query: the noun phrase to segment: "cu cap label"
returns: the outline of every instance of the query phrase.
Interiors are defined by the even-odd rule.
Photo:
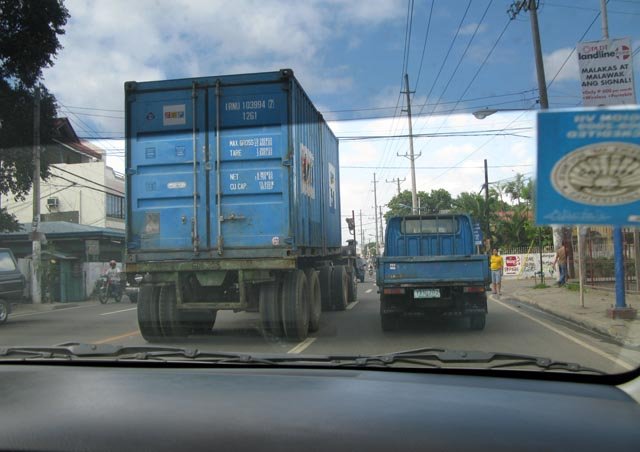
[[[556,163],[551,172],[551,182],[555,190],[568,199],[583,204],[597,206],[626,204],[640,200],[640,146],[624,142],[603,142],[585,146],[577,149],[568,154]]]

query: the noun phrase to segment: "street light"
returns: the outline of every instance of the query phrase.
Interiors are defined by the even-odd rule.
[[[532,109],[492,109],[486,108],[481,110],[475,111],[472,113],[475,118],[481,120],[498,112],[519,112],[528,111]]]

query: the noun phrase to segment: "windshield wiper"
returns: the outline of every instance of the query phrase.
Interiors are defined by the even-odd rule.
[[[491,364],[481,368],[485,369],[499,369],[532,366],[545,370],[560,370],[574,372],[588,372],[602,374],[606,374],[606,372],[574,363],[554,360],[549,358],[523,354],[495,352],[452,350],[437,348],[422,348],[381,355],[375,355],[356,358],[353,364],[360,366],[389,366],[395,364],[403,364],[428,365],[441,368],[440,364]]]
[[[20,358],[24,360],[47,359],[83,359],[112,358],[116,360],[155,360],[166,361],[170,358],[193,360],[204,360],[211,363],[232,364],[250,363],[254,364],[275,365],[275,362],[248,354],[228,352],[206,352],[195,349],[155,346],[124,346],[105,344],[66,343],[55,346],[30,346],[0,347],[0,358]]]
[[[287,355],[253,354],[229,352],[211,352],[185,348],[156,346],[125,346],[106,344],[67,343],[54,346],[0,347],[0,360],[16,358],[23,360],[51,359],[88,360],[110,358],[117,360],[156,361],[196,361],[209,364],[252,365],[276,366],[289,364],[329,366],[340,368],[361,368],[392,367],[409,364],[422,367],[441,368],[443,364],[490,364],[481,369],[500,369],[533,366],[550,371],[557,370],[606,374],[600,370],[573,363],[553,360],[549,358],[522,354],[494,352],[449,350],[440,348],[423,348],[379,355]]]

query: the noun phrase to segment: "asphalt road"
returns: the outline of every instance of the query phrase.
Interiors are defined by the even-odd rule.
[[[322,314],[320,330],[301,343],[291,343],[278,338],[265,338],[260,331],[258,313],[234,313],[227,311],[220,312],[212,334],[205,336],[196,336],[166,344],[208,350],[263,353],[346,354],[377,354],[424,347],[435,347],[460,350],[479,350],[521,353],[549,357],[556,360],[575,362],[609,372],[620,372],[640,365],[640,350],[625,349],[603,338],[564,322],[503,295],[501,299],[490,296],[487,324],[483,331],[471,331],[466,320],[429,321],[413,319],[406,320],[399,331],[383,332],[380,325],[377,289],[372,282],[364,282],[358,286],[359,301],[352,303],[345,312],[326,312]],[[124,302],[103,305],[93,302],[81,303],[69,308],[34,312],[24,306],[14,312],[7,323],[0,326],[0,345],[55,345],[69,342],[106,343],[128,345],[146,345],[138,330],[135,304],[128,303]]]

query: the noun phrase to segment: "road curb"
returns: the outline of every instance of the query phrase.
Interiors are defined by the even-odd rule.
[[[607,337],[618,345],[632,347],[640,347],[640,342],[635,342],[627,340],[626,338],[615,334],[599,325],[586,321],[582,318],[575,317],[569,314],[560,313],[539,303],[525,295],[519,294],[517,292],[509,295],[518,301],[535,307],[546,313],[550,314],[560,319],[570,322],[587,329],[598,333]]]

